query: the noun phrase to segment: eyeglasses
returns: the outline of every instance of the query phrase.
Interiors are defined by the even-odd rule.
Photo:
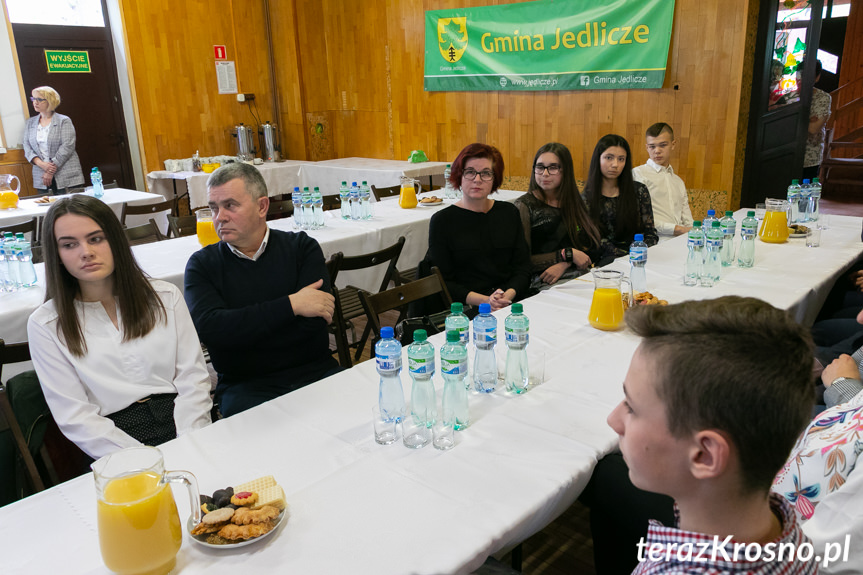
[[[489,181],[493,180],[494,176],[494,172],[490,170],[486,170],[481,172],[477,172],[476,170],[470,168],[463,171],[463,177],[468,180],[473,181],[476,179],[477,175],[479,175],[482,181]]]
[[[42,103],[47,102],[47,99],[43,98],[34,97],[30,97],[31,102],[35,102]]]
[[[534,173],[537,175],[542,175],[544,171],[547,171],[549,175],[557,175],[561,170],[561,166],[558,164],[545,165],[541,164],[535,164],[534,169]]]

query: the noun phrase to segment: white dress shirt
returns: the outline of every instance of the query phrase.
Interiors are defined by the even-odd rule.
[[[632,173],[635,180],[644,183],[647,187],[651,197],[655,226],[660,235],[673,236],[675,225],[691,226],[693,222],[685,185],[682,179],[675,174],[671,166],[666,167],[660,166],[653,161],[649,159],[646,164],[634,168]]]
[[[87,350],[83,357],[73,356],[57,332],[58,316],[53,300],[44,303],[28,319],[28,335],[31,354],[46,400],[61,431],[91,457],[98,458],[122,448],[140,446],[139,442],[115,426],[114,422],[106,417],[152,394],[176,393],[174,416],[178,435],[210,424],[210,383],[197,334],[182,295],[174,285],[158,280],[149,280],[165,307],[166,321],[158,323],[146,336],[124,342],[119,305],[117,309],[119,330],[113,323],[100,302],[75,302]]]

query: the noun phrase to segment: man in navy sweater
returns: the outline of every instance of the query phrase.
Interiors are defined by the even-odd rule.
[[[233,415],[335,373],[340,369],[330,352],[328,326],[334,312],[334,301],[322,251],[317,242],[302,232],[292,233],[269,229],[266,223],[269,200],[265,183],[256,167],[234,162],[216,170],[208,179],[208,201],[217,234],[222,241],[199,250],[188,261],[185,272],[185,298],[201,341],[207,346],[218,377],[216,400],[223,416]]]

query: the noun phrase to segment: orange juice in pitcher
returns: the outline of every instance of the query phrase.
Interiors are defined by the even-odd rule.
[[[20,188],[20,181],[16,176],[8,174],[0,174],[0,210],[16,209],[18,203]],[[11,186],[13,179],[16,183],[14,190]]]
[[[621,290],[622,272],[610,270],[594,270],[593,274],[595,282],[595,287],[588,317],[589,323],[595,328],[607,331],[617,330],[622,326],[624,311],[623,294]]]
[[[97,492],[97,520],[101,554],[106,567],[111,571],[120,575],[166,575],[174,568],[177,554],[181,546],[183,530],[171,488],[170,483],[183,483],[187,485],[193,524],[201,521],[197,483],[193,474],[182,471],[165,471],[161,451],[151,447],[137,447],[119,450],[98,460],[92,464]]]
[[[788,223],[788,212],[789,204],[787,200],[775,199],[766,199],[766,210],[763,222],[759,231],[759,236],[762,241],[768,243],[783,243],[787,241],[789,236]]]

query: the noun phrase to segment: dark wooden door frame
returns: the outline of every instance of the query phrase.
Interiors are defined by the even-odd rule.
[[[135,189],[135,177],[132,165],[131,156],[122,99],[119,87],[119,79],[109,17],[105,0],[101,0],[102,11],[105,24],[104,28],[82,27],[52,27],[63,29],[66,40],[86,44],[94,41],[94,30],[102,31],[99,35],[103,35],[106,62],[110,79],[109,90],[112,103],[110,110],[118,131],[110,135],[118,149],[118,156],[120,168],[120,174],[118,182],[121,187]],[[25,36],[38,36],[40,30],[44,30],[46,26],[30,24],[12,24],[14,31],[20,31]],[[83,166],[85,173],[85,179],[89,184],[88,166]],[[27,117],[33,114],[32,108],[27,106]],[[16,33],[15,47],[17,51],[18,36]],[[30,88],[25,81],[25,92]]]
[[[742,206],[752,206],[768,197],[786,197],[782,191],[790,183],[790,179],[800,177],[808,132],[808,111],[810,106],[815,73],[814,59],[820,40],[821,16],[824,0],[811,0],[811,17],[807,27],[805,60],[809,62],[804,68],[801,80],[800,100],[768,112],[768,94],[775,36],[777,28],[776,18],[780,0],[761,1],[756,42],[756,57],[753,75],[743,186],[741,193]],[[767,128],[785,121],[786,130],[796,115],[796,126],[791,139],[765,151],[765,145],[772,144]],[[772,162],[782,165],[781,179],[771,179],[766,186],[763,178],[771,174],[763,172],[764,165],[770,166]]]

